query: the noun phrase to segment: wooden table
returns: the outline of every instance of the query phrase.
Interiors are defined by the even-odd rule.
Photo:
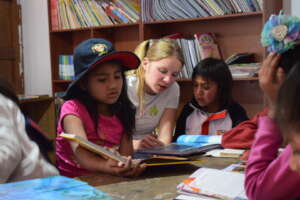
[[[206,167],[211,168],[222,169],[233,163],[239,162],[239,159],[227,158],[222,158],[202,157],[199,159],[203,161],[198,164],[178,165],[168,166],[164,166],[148,167],[139,177],[135,178],[127,178],[112,176],[111,175],[98,173],[82,177],[78,177],[80,180],[85,181],[94,186],[100,190],[109,194],[117,199],[140,200],[169,200],[174,198],[178,195],[176,192],[176,186],[196,170],[200,167]]]

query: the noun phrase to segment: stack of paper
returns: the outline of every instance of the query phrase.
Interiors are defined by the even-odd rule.
[[[225,157],[234,158],[238,158],[246,151],[242,149],[215,149],[210,151],[205,154],[206,156],[219,157]]]
[[[187,179],[185,180],[177,186],[177,190],[181,195],[175,198],[179,200],[192,199],[197,196],[197,199],[209,199],[213,198],[222,199],[235,200],[233,199],[246,200],[247,198],[244,189],[244,174],[242,173],[233,172],[221,170],[206,168],[200,168],[195,172]]]

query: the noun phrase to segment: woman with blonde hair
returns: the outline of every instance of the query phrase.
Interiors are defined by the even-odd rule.
[[[146,148],[165,145],[171,143],[176,117],[176,112],[179,101],[179,87],[176,81],[184,63],[182,52],[175,40],[163,38],[156,40],[148,40],[143,42],[136,48],[135,52],[141,60],[141,64],[137,70],[130,71],[127,75],[128,95],[130,99],[136,108],[136,127],[133,135],[134,143],[134,149]]]

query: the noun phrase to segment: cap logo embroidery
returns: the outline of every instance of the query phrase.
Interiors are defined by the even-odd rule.
[[[91,49],[93,52],[98,54],[98,56],[102,56],[102,55],[107,53],[107,45],[103,44],[96,44],[92,46]]]
[[[286,25],[281,24],[279,25],[278,25],[272,28],[271,33],[272,37],[276,39],[278,41],[283,41],[285,38],[288,32],[288,29]]]

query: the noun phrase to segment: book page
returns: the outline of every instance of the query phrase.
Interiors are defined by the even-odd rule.
[[[181,194],[182,195],[177,196],[174,200],[215,200],[217,199],[209,197],[203,196],[193,196]]]
[[[247,199],[244,189],[244,179],[245,175],[241,173],[231,172],[213,169],[202,168],[194,175],[196,175],[195,179],[188,184],[183,187],[183,191],[190,191],[195,194],[195,193],[202,194],[214,197],[229,199],[233,199],[239,197],[243,199]]]
[[[216,150],[212,150],[206,153],[205,156],[220,157],[225,157],[238,158],[246,151],[242,149],[214,149]]]

